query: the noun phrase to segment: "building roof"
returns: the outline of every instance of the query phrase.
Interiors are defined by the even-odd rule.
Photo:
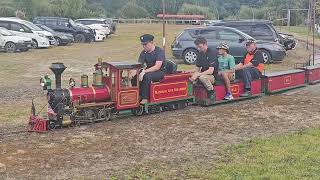
[[[122,62],[108,62],[103,64],[108,64],[118,69],[130,69],[141,68],[142,65],[139,63],[126,62],[120,61]]]
[[[205,19],[205,16],[201,15],[181,15],[169,14],[165,14],[165,18],[168,19],[181,19],[192,20],[196,20]],[[158,14],[157,17],[159,18],[163,18],[163,14]]]

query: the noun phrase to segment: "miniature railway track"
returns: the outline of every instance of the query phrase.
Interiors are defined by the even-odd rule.
[[[19,125],[21,126],[10,127],[12,128],[6,128],[2,129],[2,132],[0,132],[0,139],[4,138],[5,137],[10,137],[23,134],[27,134],[28,133],[27,128],[27,126],[23,125]]]

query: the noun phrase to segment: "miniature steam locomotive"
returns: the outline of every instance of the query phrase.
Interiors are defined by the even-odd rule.
[[[34,132],[43,132],[52,129],[60,128],[64,126],[76,125],[89,122],[106,121],[122,112],[126,112],[131,111],[132,114],[139,116],[145,114],[157,113],[162,111],[173,110],[184,108],[190,104],[208,106],[224,102],[223,98],[225,94],[225,87],[223,83],[218,81],[214,87],[215,94],[213,98],[208,98],[206,89],[200,84],[193,84],[189,82],[190,74],[177,71],[167,75],[159,82],[153,82],[150,87],[149,103],[140,104],[139,89],[139,83],[131,83],[138,80],[130,77],[131,71],[136,71],[137,76],[133,78],[139,77],[139,73],[142,65],[138,63],[116,62],[103,62],[100,60],[94,65],[95,71],[93,74],[93,85],[89,86],[87,75],[81,75],[81,87],[75,87],[75,80],[71,78],[69,81],[69,88],[61,88],[61,76],[66,68],[63,63],[54,63],[49,67],[55,76],[56,89],[52,89],[51,84],[51,80],[48,76],[44,76],[40,81],[43,89],[47,91],[48,106],[49,107],[47,119],[36,115],[34,107],[29,120],[29,131]],[[312,66],[306,66],[287,71],[283,71],[271,73],[265,73],[262,78],[252,82],[252,96],[249,98],[278,92],[320,82],[320,65],[314,65]],[[231,90],[235,101],[242,99],[240,96],[244,91],[244,84],[239,80],[234,80],[231,85]]]

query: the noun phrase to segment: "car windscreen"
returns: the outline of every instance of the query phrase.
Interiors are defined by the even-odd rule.
[[[13,36],[14,34],[7,30],[8,29],[0,28],[0,34],[2,34],[4,36]]]
[[[106,24],[112,24],[113,22],[113,20],[111,19],[106,19]]]
[[[70,18],[69,22],[71,26],[80,26],[76,23],[71,19]]]
[[[41,28],[46,31],[50,32],[54,32],[55,31],[50,28],[44,25],[40,25]]]
[[[22,22],[32,30],[37,31],[41,31],[43,30],[34,24],[28,21],[24,21]]]

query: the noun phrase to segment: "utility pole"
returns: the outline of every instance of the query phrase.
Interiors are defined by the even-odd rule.
[[[162,16],[163,24],[163,49],[165,53],[166,38],[165,36],[166,34],[165,28],[166,30],[165,23],[166,25],[165,18],[165,12],[166,14],[165,9],[165,0],[162,0],[162,10],[163,18]]]
[[[313,40],[313,60],[312,58],[313,62],[313,66],[315,63],[315,19],[316,15],[315,17],[316,9],[316,0],[312,0],[312,8],[313,16],[312,20],[313,18],[312,24],[313,28],[312,26]]]
[[[287,0],[287,26],[289,27],[290,26],[291,18],[291,9],[290,11],[291,4],[291,0]]]

